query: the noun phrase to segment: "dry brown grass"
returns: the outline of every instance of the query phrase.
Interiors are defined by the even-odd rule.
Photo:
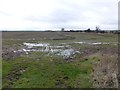
[[[96,63],[94,63],[93,78],[93,87],[98,88],[118,88],[118,77],[117,79],[118,71],[118,55],[116,54],[111,55],[113,54],[103,54],[105,55],[99,54],[98,59],[99,57],[99,61]]]

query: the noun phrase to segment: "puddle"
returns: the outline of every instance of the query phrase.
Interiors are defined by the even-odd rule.
[[[73,43],[82,44],[86,44],[97,45],[101,45],[110,44],[114,44],[114,45],[118,43],[116,41],[116,43],[104,42],[75,42]]]
[[[25,43],[27,42],[23,43],[24,47],[22,49],[15,51],[16,50],[12,51],[15,53],[20,52],[26,52],[24,53],[29,54],[29,52],[48,52],[49,54],[58,55],[62,56],[64,59],[68,58],[77,53],[81,53],[79,51],[75,50],[72,48],[71,47],[69,44],[71,43],[67,42],[69,43],[60,43],[57,45],[51,45],[48,43]],[[72,43],[83,44],[97,45],[108,44],[116,44],[114,43],[100,42],[74,42]]]
[[[65,46],[48,46],[51,48],[63,48],[67,46]]]
[[[67,43],[59,43],[65,45]]]
[[[59,55],[63,57],[64,58],[68,58],[72,55],[74,55],[74,54],[79,52],[80,51],[76,51],[71,48],[70,45],[65,44],[61,45],[62,44],[58,45],[53,45],[53,46],[48,43],[25,43],[27,42],[23,43],[24,47],[22,49],[15,51],[14,52],[14,53],[19,52],[26,52],[24,53],[29,54],[29,52],[47,52],[55,55]]]
[[[79,44],[84,44],[86,42],[73,42]]]
[[[64,59],[68,58],[72,55],[76,53],[75,52],[73,49],[67,49],[65,50],[64,50],[57,54],[57,55],[61,55]]]
[[[22,44],[29,47],[27,48],[38,47],[46,47],[50,44],[48,43],[24,43]]]
[[[96,42],[94,43],[89,43],[87,44],[97,45],[101,45],[103,43],[101,42]]]

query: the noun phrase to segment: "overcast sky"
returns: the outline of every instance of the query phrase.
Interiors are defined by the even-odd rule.
[[[0,0],[0,30],[36,30],[55,29],[60,29],[63,27],[66,29],[86,29],[88,28],[95,29],[95,26],[99,26],[102,29],[109,30],[116,29],[117,31],[118,27],[118,1],[120,0]]]

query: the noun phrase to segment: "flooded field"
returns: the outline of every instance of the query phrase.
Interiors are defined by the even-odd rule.
[[[3,32],[3,37],[2,41],[3,43],[2,50],[3,78],[2,76],[3,82],[3,87],[6,88],[60,88],[114,88],[118,87],[119,83],[118,82],[119,77],[118,70],[118,43],[118,35],[116,34],[104,33],[106,34],[92,33],[68,32]]]

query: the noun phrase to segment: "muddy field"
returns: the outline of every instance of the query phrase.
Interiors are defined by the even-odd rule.
[[[3,88],[117,88],[119,84],[118,79],[119,81],[118,66],[118,35],[116,34],[105,33],[103,34],[97,33],[93,33],[71,32],[3,32],[2,35],[2,60],[3,70],[2,72]]]

